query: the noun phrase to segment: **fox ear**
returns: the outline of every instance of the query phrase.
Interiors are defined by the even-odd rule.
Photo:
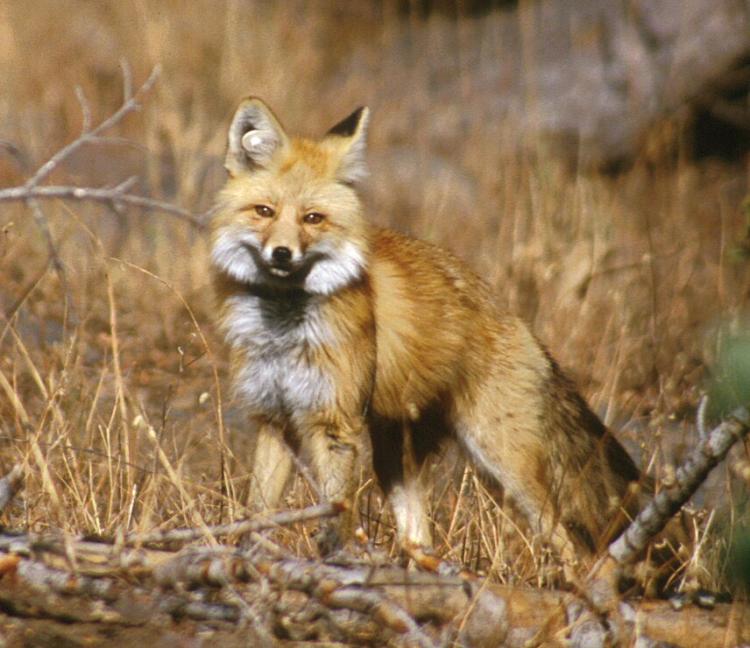
[[[337,171],[337,176],[339,180],[347,184],[353,184],[364,178],[368,172],[365,156],[366,152],[366,132],[369,119],[369,109],[365,107],[360,107],[328,131],[326,139],[333,142],[340,151],[340,159]]]
[[[225,167],[231,176],[245,171],[251,171],[259,167],[266,167],[276,152],[287,145],[288,139],[281,124],[267,105],[259,99],[250,97],[242,102],[235,113],[228,133],[228,149],[225,161]]]

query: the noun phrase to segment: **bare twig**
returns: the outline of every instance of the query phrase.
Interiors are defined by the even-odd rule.
[[[119,214],[124,206],[139,207],[144,209],[163,212],[183,219],[199,228],[204,227],[206,219],[173,204],[130,193],[135,181],[132,177],[114,187],[90,187],[46,185],[41,184],[62,164],[83,146],[114,142],[120,144],[128,141],[103,135],[122,121],[127,115],[140,109],[144,95],[151,91],[160,73],[159,65],[155,67],[145,82],[133,94],[131,73],[128,65],[122,62],[123,84],[123,102],[115,112],[96,126],[92,128],[92,110],[80,87],[76,87],[76,95],[81,106],[82,116],[82,131],[78,137],[59,150],[35,171],[23,185],[0,190],[0,202],[23,201],[29,205],[36,224],[48,244],[51,261],[64,282],[63,268],[45,215],[38,201],[56,199],[98,202],[106,205]],[[3,141],[4,148],[13,153],[19,149]]]
[[[51,185],[28,187],[27,185],[0,190],[0,202],[17,201],[29,201],[37,199],[66,199],[104,203],[113,207],[127,205],[162,212],[182,218],[199,228],[203,228],[205,224],[204,219],[188,210],[169,203],[125,192],[131,185],[124,186],[122,183],[115,188],[101,188]]]
[[[78,149],[94,140],[102,134],[115,126],[125,118],[129,113],[139,110],[141,106],[140,98],[152,89],[160,74],[160,66],[155,66],[150,75],[134,95],[125,97],[123,103],[119,109],[93,129],[90,128],[90,110],[81,92],[76,93],[82,104],[83,116],[83,130],[80,136],[58,151],[38,169],[26,183],[24,187],[29,190],[35,188],[51,174],[58,166]]]
[[[214,537],[230,535],[240,535],[314,519],[336,516],[344,510],[344,505],[340,503],[325,503],[298,510],[283,511],[264,519],[249,519],[221,525],[208,526],[204,528],[186,528],[163,531],[154,531],[143,534],[135,533],[128,534],[125,539],[125,544],[147,544],[167,542],[189,542],[210,535]]]
[[[609,545],[607,552],[593,567],[587,577],[585,587],[580,590],[580,599],[585,601],[595,616],[608,615],[611,630],[616,634],[623,629],[626,620],[622,618],[619,610],[621,601],[618,590],[623,568],[638,561],[654,537],[662,531],[673,517],[696,491],[713,468],[721,462],[734,444],[750,432],[750,413],[742,406],[700,441],[686,461],[676,471],[673,486],[663,489],[647,504],[619,537]]]
[[[64,283],[65,281],[63,265],[56,248],[49,226],[48,220],[37,200],[32,196],[25,196],[24,198],[31,209],[35,223],[42,234],[47,244],[50,259],[54,268],[61,278]]]
[[[123,78],[123,101],[126,102],[132,98],[132,72],[126,59],[122,58],[120,61],[120,66]]]
[[[85,134],[90,130],[92,117],[91,114],[91,109],[84,92],[82,86],[76,86],[75,93],[81,107],[82,115],[82,133]]]
[[[696,446],[688,459],[676,472],[674,487],[660,491],[627,528],[609,547],[608,554],[620,565],[632,564],[638,560],[649,543],[666,525],[671,518],[687,501],[703,482],[710,471],[722,461],[735,442],[747,435],[750,430],[750,415],[745,408],[737,408],[729,419],[723,422]]]

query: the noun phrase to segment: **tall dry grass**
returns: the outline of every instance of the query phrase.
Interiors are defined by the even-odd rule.
[[[79,85],[100,121],[121,99],[120,61],[126,59],[138,81],[156,64],[162,65],[162,78],[142,110],[121,125],[114,135],[129,140],[83,150],[55,174],[55,181],[110,185],[136,173],[142,192],[203,212],[222,180],[221,161],[228,118],[242,95],[262,95],[293,129],[320,132],[361,102],[374,106],[371,146],[374,171],[367,194],[373,218],[453,248],[495,287],[498,301],[527,318],[595,407],[651,472],[659,478],[693,441],[692,417],[716,349],[715,326],[741,318],[750,286],[747,262],[732,255],[746,233],[740,203],[747,190],[747,172],[715,162],[692,163],[679,155],[640,163],[616,176],[575,172],[546,155],[508,152],[501,123],[475,129],[457,146],[442,150],[430,128],[444,114],[434,92],[434,61],[448,55],[454,73],[472,75],[468,54],[478,48],[487,57],[506,54],[474,21],[422,20],[398,14],[389,4],[288,2],[92,2],[40,0],[31,4],[13,0],[0,4],[0,138],[19,146],[21,158],[0,154],[1,186],[20,184],[29,171],[78,134],[83,120],[74,89]],[[94,204],[44,204],[65,270],[65,283],[48,264],[46,245],[24,204],[0,206],[0,389],[0,468],[21,461],[28,469],[23,495],[2,519],[9,526],[98,534],[227,520],[244,514],[252,436],[228,389],[224,350],[214,328],[205,239],[187,224],[156,213],[114,213]],[[552,560],[518,520],[503,510],[449,448],[436,471],[454,470],[455,481],[438,480],[431,503],[439,552],[506,582],[549,583]],[[363,474],[362,521],[376,543],[392,550],[393,525],[367,472]],[[728,471],[721,473],[702,502],[710,506],[731,496]],[[306,527],[282,535],[291,551],[314,551]],[[312,497],[309,485],[298,477],[287,501],[293,506]],[[707,568],[705,557],[694,553],[689,578]],[[696,537],[703,537],[709,515],[694,517]]]

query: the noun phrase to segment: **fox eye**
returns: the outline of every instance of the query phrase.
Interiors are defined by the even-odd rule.
[[[303,216],[303,221],[305,224],[316,225],[321,223],[325,219],[325,215],[321,213],[317,212],[309,212]]]
[[[271,218],[274,214],[274,210],[266,205],[255,205],[254,208],[255,212],[260,216],[264,218]]]

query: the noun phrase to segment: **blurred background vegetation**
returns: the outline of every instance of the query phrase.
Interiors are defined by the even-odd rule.
[[[750,282],[748,225],[741,205],[748,194],[750,43],[746,2],[557,2],[550,0],[211,1],[7,0],[0,5],[0,187],[15,186],[80,132],[83,117],[76,90],[79,86],[98,122],[113,112],[122,100],[122,62],[127,62],[137,86],[158,63],[162,75],[141,110],[116,127],[113,140],[82,149],[49,179],[54,183],[105,187],[137,175],[136,192],[206,213],[221,182],[227,122],[240,99],[250,93],[265,98],[292,132],[319,134],[360,104],[371,106],[370,153],[372,173],[364,192],[371,219],[449,247],[494,286],[498,302],[525,317],[645,468],[658,477],[695,443],[694,412],[718,357],[730,365],[738,355],[719,332],[744,326]],[[226,387],[224,349],[214,330],[205,234],[178,218],[131,209],[121,214],[96,204],[46,202],[43,207],[65,269],[65,282],[49,267],[47,246],[24,204],[0,203],[0,345],[0,462],[5,468],[20,460],[33,467],[23,504],[4,514],[9,524],[102,532],[236,517],[244,512],[250,434]],[[499,515],[479,483],[459,465],[457,482],[434,494],[433,514],[442,552],[504,580],[542,581],[543,554],[531,552],[518,527]],[[703,538],[713,503],[727,500],[739,450],[695,502],[694,534]],[[366,484],[364,513],[370,534],[389,543],[392,529],[375,489]],[[290,546],[312,551],[302,531],[286,538]],[[311,497],[304,482],[298,480],[289,502]],[[706,567],[694,554],[693,575]],[[172,464],[165,470],[158,448]]]

